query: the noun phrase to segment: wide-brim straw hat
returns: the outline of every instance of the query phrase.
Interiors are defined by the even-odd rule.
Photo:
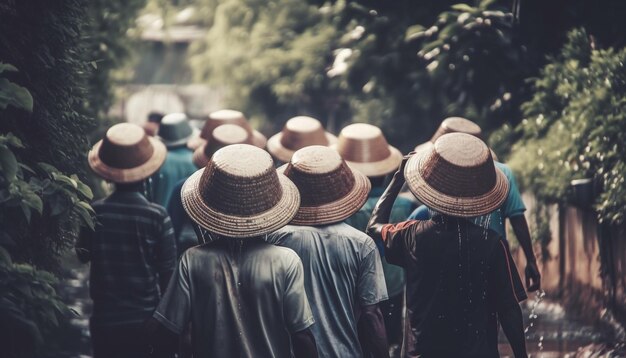
[[[321,123],[315,118],[304,116],[297,116],[288,120],[282,130],[282,131],[269,138],[267,142],[267,150],[276,158],[282,162],[289,162],[295,151],[311,145],[317,145],[328,146],[337,143],[337,137],[330,133],[325,131]]]
[[[252,144],[251,139],[247,132],[242,127],[232,124],[226,124],[215,128],[211,135],[211,139],[193,152],[192,162],[199,168],[205,167],[212,156],[216,151],[226,146],[234,144]]]
[[[477,124],[472,121],[465,118],[459,117],[448,117],[442,121],[436,132],[430,140],[433,143],[440,137],[445,134],[452,133],[464,133],[472,135],[482,139],[482,133],[481,128]]]
[[[277,172],[273,166],[273,161],[269,153],[255,146],[244,144],[235,144],[223,148],[214,153],[206,167],[197,171],[186,180],[181,191],[183,207],[192,220],[210,232],[232,238],[244,238],[261,236],[273,232],[290,222],[298,210],[300,202],[300,196],[297,188],[287,177]]]
[[[200,131],[192,126],[187,116],[183,113],[172,113],[164,116],[158,128],[158,138],[165,144],[167,148],[173,148],[183,146],[185,146],[190,139],[199,137]]]
[[[104,179],[117,183],[128,183],[137,182],[147,178],[157,171],[165,160],[167,151],[165,145],[158,140],[147,135],[142,127],[135,124],[121,123],[113,126],[107,131],[105,137],[94,145],[88,154],[88,162],[93,171]]]
[[[415,147],[415,151],[418,151],[426,146],[435,142],[440,136],[450,133],[464,133],[472,135],[482,139],[482,132],[480,127],[475,123],[467,119],[460,117],[450,117],[443,120],[438,129],[430,140]],[[495,152],[490,148],[492,156],[495,161],[499,161]]]
[[[433,144],[423,147],[410,158],[405,167],[405,178],[410,190],[422,203],[440,213],[458,217],[474,217],[487,214],[499,208],[506,199],[509,188],[509,184],[505,174],[495,166],[489,149],[483,141],[476,137],[465,133],[450,133],[442,136]]]
[[[290,224],[297,225],[307,225],[312,226],[325,225],[343,221],[358,211],[367,200],[371,186],[367,176],[349,167],[336,151],[324,146],[309,146],[295,152],[289,163],[281,166],[278,170],[294,182],[300,192],[301,198],[300,208]]]
[[[333,146],[352,168],[356,169],[369,177],[374,177],[383,176],[395,171],[401,162],[403,157],[402,153],[396,148],[388,144],[382,132],[378,127],[364,123],[357,123],[346,126],[340,133],[337,144]]]
[[[203,145],[209,140],[214,129],[223,124],[230,124],[239,125],[247,131],[251,137],[252,145],[256,146],[264,149],[267,143],[267,138],[257,130],[253,129],[242,112],[229,109],[223,109],[217,111],[211,112],[205,122],[199,137],[193,138],[187,142],[187,146],[191,149],[194,150]]]

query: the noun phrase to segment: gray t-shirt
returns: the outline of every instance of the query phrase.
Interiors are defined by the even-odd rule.
[[[368,236],[344,223],[318,227],[302,226],[287,226],[268,236],[267,241],[275,244],[293,249],[301,258],[304,268],[306,290],[316,322],[311,328],[316,341],[320,357],[362,357],[357,330],[357,312],[361,307],[375,304],[388,299],[382,264],[374,241]]]
[[[301,261],[292,250],[271,245],[259,239],[246,240],[222,239],[214,242],[189,249],[183,255],[177,269],[154,315],[156,319],[173,332],[181,333],[190,321],[192,325],[193,351],[196,358],[215,357],[292,357],[290,333],[301,331],[312,325],[314,321],[305,293],[303,271]]]

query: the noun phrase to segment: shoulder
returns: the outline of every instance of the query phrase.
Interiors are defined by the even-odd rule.
[[[514,176],[512,169],[507,165],[503,163],[495,161],[495,166],[502,171],[509,180]]]

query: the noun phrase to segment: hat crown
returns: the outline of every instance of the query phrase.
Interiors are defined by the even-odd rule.
[[[193,130],[188,120],[187,116],[183,113],[172,113],[163,117],[163,118],[159,127],[158,132],[159,137],[166,141],[175,141],[183,139],[188,137],[192,134]]]
[[[284,147],[294,151],[312,145],[328,145],[329,142],[324,129],[319,121],[311,117],[303,116],[296,116],[287,121],[282,131],[282,137],[280,141]]]
[[[314,145],[301,149],[294,154],[290,163],[285,166],[284,174],[291,179],[298,188],[301,196],[301,206],[318,206],[338,200],[342,198],[353,189],[355,182],[355,178],[353,173],[343,159],[333,150],[330,147]]]
[[[424,164],[420,169],[420,174],[431,187],[444,194],[457,197],[478,197],[491,191],[496,183],[496,171],[490,150],[484,142],[478,138],[464,133],[450,133],[440,137],[430,149],[429,153],[424,157]]]
[[[103,163],[113,168],[124,169],[128,169],[137,167],[147,162],[152,156],[154,149],[145,132],[140,126],[129,123],[121,123],[113,126],[107,131],[98,152],[98,156]]]
[[[280,200],[283,194],[277,173],[273,166],[273,162],[269,154],[261,149],[247,144],[234,144],[223,148],[215,152],[205,168],[200,180],[200,194],[204,202],[210,207],[223,214],[242,216],[260,214],[274,207]]]
[[[376,162],[388,158],[391,154],[388,143],[379,127],[364,123],[356,123],[346,126],[341,132],[338,141],[337,150],[344,159],[351,162],[363,163]]]
[[[214,129],[222,125],[226,124],[230,124],[237,125],[243,128],[247,133],[252,134],[252,128],[245,117],[242,112],[237,111],[228,109],[223,109],[210,113],[205,123],[200,136],[205,139],[209,139]]]
[[[218,150],[226,146],[234,144],[251,144],[251,139],[249,133],[239,126],[232,124],[226,124],[215,128],[211,135],[210,139],[203,147],[204,154],[208,157],[210,157]]]
[[[431,142],[435,142],[438,138],[445,134],[452,133],[464,133],[472,135],[481,138],[482,132],[480,127],[475,123],[467,119],[460,117],[449,117],[442,122],[437,130],[431,139]]]

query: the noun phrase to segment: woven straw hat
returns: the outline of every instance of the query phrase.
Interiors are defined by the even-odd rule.
[[[442,122],[430,141],[433,143],[440,137],[445,134],[458,132],[472,135],[482,139],[482,132],[480,127],[475,123],[467,119],[460,117],[449,117],[442,121]]]
[[[303,116],[298,116],[292,118],[287,121],[281,132],[276,134],[269,139],[267,143],[267,149],[274,157],[283,162],[289,162],[294,152],[302,148],[313,145],[318,145],[327,146],[337,143],[337,138],[332,134],[325,131],[322,125],[318,120],[311,117]]]
[[[199,168],[203,168],[207,165],[209,160],[216,151],[226,146],[234,144],[251,144],[251,139],[247,132],[240,126],[232,124],[225,124],[214,129],[208,142],[207,142],[195,150],[192,159],[193,163]]]
[[[198,137],[200,132],[197,128],[192,127],[187,117],[184,113],[172,113],[164,116],[158,129],[158,138],[165,144],[167,148],[173,148],[183,146],[192,138]]]
[[[156,172],[164,162],[167,150],[165,146],[158,140],[147,135],[142,127],[135,124],[121,123],[113,126],[107,131],[105,137],[94,145],[88,154],[88,162],[93,171],[103,178],[116,183],[129,183],[141,181]]]
[[[297,213],[300,202],[300,196],[296,187],[286,176],[278,173],[273,166],[273,161],[269,153],[255,146],[244,144],[235,144],[223,148],[214,153],[206,167],[197,171],[186,180],[181,191],[183,207],[194,222],[211,232],[231,238],[243,238],[259,236],[272,232],[286,225]]]
[[[398,149],[388,144],[381,130],[377,127],[369,124],[361,123],[357,123],[346,126],[340,133],[337,145],[333,146],[350,166],[356,169],[369,177],[383,176],[396,170],[402,160],[402,154]]]
[[[301,198],[301,206],[291,223],[297,225],[324,225],[342,221],[351,216],[361,208],[368,198],[370,187],[370,183],[366,176],[359,172],[350,168],[337,152],[326,146],[309,146],[295,152],[289,163],[282,166],[278,170],[294,182],[300,192]]]
[[[194,150],[203,145],[205,141],[209,140],[214,129],[223,124],[233,124],[242,126],[251,137],[252,144],[260,148],[265,148],[268,139],[258,131],[253,129],[245,117],[242,112],[228,109],[223,109],[210,113],[201,131],[199,138],[193,139],[188,142],[187,145],[190,149]]]
[[[472,135],[482,139],[482,132],[480,127],[475,123],[467,119],[460,117],[450,117],[442,121],[438,129],[431,139],[430,141],[421,144],[415,147],[415,152],[435,142],[438,138],[444,134],[453,133],[464,133]],[[493,160],[498,161],[498,158],[495,152],[490,148]]]
[[[496,168],[489,149],[483,141],[476,137],[465,133],[450,133],[442,136],[433,144],[423,148],[410,158],[405,168],[405,177],[410,191],[422,202],[427,206],[439,212],[456,217],[474,217],[487,214],[499,208],[505,200],[508,194],[509,184],[503,172]]]

